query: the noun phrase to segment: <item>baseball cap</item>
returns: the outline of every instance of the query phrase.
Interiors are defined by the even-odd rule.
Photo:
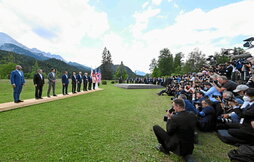
[[[232,91],[235,92],[244,91],[247,90],[249,87],[246,85],[238,85],[235,90]]]

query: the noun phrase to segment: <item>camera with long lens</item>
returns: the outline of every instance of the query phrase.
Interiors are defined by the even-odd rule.
[[[244,60],[240,62],[242,63],[240,64],[244,64],[243,65],[249,64],[249,61],[245,60]]]
[[[232,120],[227,118],[221,117],[223,116],[218,116],[217,119],[218,122],[223,123],[232,123]]]

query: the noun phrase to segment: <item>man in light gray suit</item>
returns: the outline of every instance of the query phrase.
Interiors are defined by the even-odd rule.
[[[53,91],[53,96],[57,96],[55,92],[55,88],[56,78],[56,69],[51,69],[51,71],[48,75],[48,84],[49,84],[48,88],[47,97],[50,97],[51,86]]]

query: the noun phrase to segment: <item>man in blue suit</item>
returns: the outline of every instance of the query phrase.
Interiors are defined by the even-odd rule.
[[[77,78],[77,92],[80,92],[81,88],[82,80],[82,72],[79,72],[79,73],[76,78]]]
[[[24,74],[21,70],[22,70],[22,67],[20,65],[16,65],[16,70],[12,71],[11,73],[10,80],[13,87],[14,93],[13,92],[14,101],[15,103],[24,102],[20,100],[20,94],[22,90],[22,88],[25,83]]]
[[[69,82],[68,73],[66,70],[62,76],[62,91],[63,95],[68,95],[68,86]]]

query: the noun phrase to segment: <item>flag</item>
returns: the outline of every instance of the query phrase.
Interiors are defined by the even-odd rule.
[[[100,83],[101,83],[101,72],[100,68],[97,68],[96,70],[97,78],[97,82]]]

